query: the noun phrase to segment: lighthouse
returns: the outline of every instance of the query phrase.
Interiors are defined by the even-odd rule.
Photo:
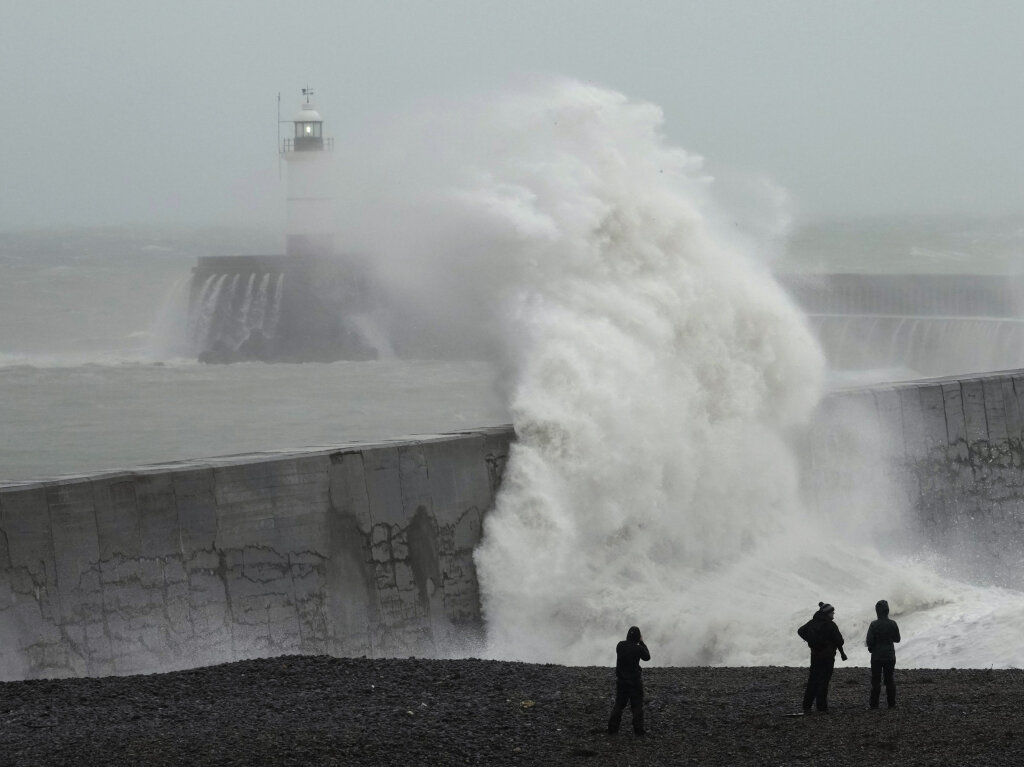
[[[279,142],[279,155],[287,164],[287,221],[285,254],[201,256],[193,270],[189,306],[188,331],[190,348],[201,362],[224,363],[253,360],[272,362],[296,362],[374,359],[379,352],[365,340],[357,321],[373,300],[361,261],[350,254],[340,254],[336,245],[335,216],[335,177],[332,162],[333,140],[323,135],[323,119],[311,101],[312,89],[302,90],[305,99],[293,121],[293,134]]]
[[[293,135],[284,139],[280,154],[287,164],[287,211],[286,256],[330,256],[335,254],[334,200],[332,165],[333,139],[323,135],[323,119],[311,101],[312,89],[304,88],[302,92],[305,99],[293,120]]]

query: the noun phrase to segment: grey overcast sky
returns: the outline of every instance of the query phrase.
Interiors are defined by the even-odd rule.
[[[166,223],[238,225],[272,220],[280,202],[277,162],[277,93],[282,93],[282,118],[293,117],[307,83],[335,141],[432,99],[501,88],[519,76],[550,73],[607,87],[662,106],[670,142],[706,157],[709,166],[765,175],[789,191],[802,218],[901,213],[1024,213],[1024,3],[1020,0],[432,0],[173,0],[0,0],[0,100],[4,117],[0,156],[0,230],[46,227]]]

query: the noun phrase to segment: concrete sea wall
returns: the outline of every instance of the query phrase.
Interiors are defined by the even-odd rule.
[[[508,426],[394,443],[220,459],[0,487],[0,678],[136,673],[200,665],[248,657],[293,653],[359,656],[442,655],[449,650],[472,650],[483,630],[473,551],[480,539],[482,519],[493,503],[514,435]],[[942,558],[943,569],[980,583],[1024,587],[1024,371],[959,380],[946,379],[839,392],[827,397],[801,444],[807,498],[815,512],[833,515],[838,532],[864,526],[864,516],[879,513],[871,527],[897,545],[901,536],[923,553]]]
[[[510,426],[393,443],[265,456],[243,456],[85,477],[0,486],[0,679],[133,673],[179,668],[255,656],[300,653],[358,656],[433,655],[481,637],[480,604],[472,553],[481,536],[481,517],[491,507],[511,441]]]
[[[838,392],[825,399],[803,446],[805,494],[820,513],[831,514],[839,532],[852,521],[872,515],[880,545],[897,550],[913,547],[919,556],[937,561],[943,572],[982,585],[1024,588],[1024,371],[1012,371],[968,378],[946,378]]]

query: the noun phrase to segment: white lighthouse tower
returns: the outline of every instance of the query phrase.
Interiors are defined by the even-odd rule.
[[[333,138],[324,137],[322,117],[311,102],[312,88],[303,88],[305,100],[293,121],[294,127],[293,136],[284,140],[281,149],[282,156],[288,164],[287,181],[287,216],[286,255],[329,256],[335,254],[335,233],[334,224],[335,204],[331,168],[332,162]]]

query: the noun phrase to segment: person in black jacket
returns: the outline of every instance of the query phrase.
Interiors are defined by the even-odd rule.
[[[827,697],[829,684],[833,673],[837,650],[844,661],[848,659],[843,649],[844,640],[840,631],[834,620],[834,606],[819,601],[819,608],[810,621],[800,627],[796,633],[809,645],[811,651],[810,670],[802,705],[804,713],[810,713],[814,702],[819,712],[824,713],[828,711]]]
[[[897,623],[889,618],[889,606],[886,600],[879,600],[875,606],[877,619],[871,622],[866,635],[866,644],[871,656],[871,680],[870,707],[874,709],[879,707],[881,680],[884,672],[884,678],[888,707],[896,708],[896,691],[894,679],[894,671],[896,658],[894,644],[902,641]]]
[[[628,701],[631,707],[634,732],[637,737],[645,736],[643,713],[643,688],[640,661],[650,661],[650,654],[642,638],[639,627],[633,626],[628,629],[626,640],[618,642],[616,649],[616,697],[608,724],[608,734],[614,734],[618,732],[623,711]]]

